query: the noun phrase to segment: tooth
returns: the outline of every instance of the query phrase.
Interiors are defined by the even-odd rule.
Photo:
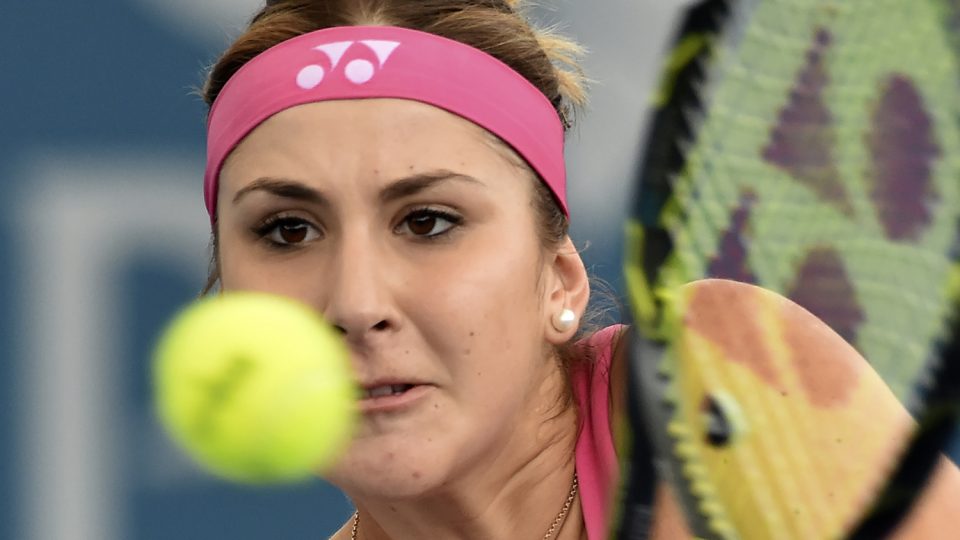
[[[393,394],[393,387],[389,386],[381,386],[372,389],[367,392],[370,398],[386,396]]]

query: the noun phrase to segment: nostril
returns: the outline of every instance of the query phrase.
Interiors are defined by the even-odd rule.
[[[339,333],[343,335],[347,335],[347,331],[343,326],[337,325],[333,325],[333,328]]]
[[[375,330],[384,330],[388,328],[389,324],[386,320],[382,320],[372,327]]]

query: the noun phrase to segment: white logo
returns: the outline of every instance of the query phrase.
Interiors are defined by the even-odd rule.
[[[379,64],[376,68],[371,62],[365,59],[354,59],[347,63],[344,69],[344,73],[348,80],[357,85],[365,84],[373,78],[377,69],[381,69],[401,42],[381,40],[362,40],[358,42],[374,52]],[[312,64],[302,68],[297,75],[297,83],[303,90],[309,90],[317,87],[324,79],[327,73],[324,67],[318,64]],[[330,71],[335,70],[341,61],[345,53],[357,42],[351,41],[342,41],[320,45],[313,48],[326,56],[330,63]]]

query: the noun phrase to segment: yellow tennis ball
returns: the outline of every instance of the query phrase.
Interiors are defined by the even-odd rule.
[[[246,483],[279,483],[303,480],[332,466],[348,444],[355,420],[358,389],[351,372],[347,349],[336,332],[310,308],[289,298],[256,292],[231,292],[193,302],[174,319],[158,343],[154,360],[154,377],[156,404],[161,421],[175,440],[206,469],[228,480]]]

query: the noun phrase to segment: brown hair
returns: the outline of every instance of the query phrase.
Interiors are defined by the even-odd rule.
[[[535,27],[525,15],[521,0],[270,0],[254,17],[245,32],[235,40],[211,68],[202,90],[203,99],[210,107],[233,74],[248,61],[274,45],[302,34],[327,27],[366,25],[391,25],[428,32],[464,43],[494,56],[530,81],[551,101],[566,129],[572,127],[575,111],[585,103],[585,78],[577,62],[583,50],[575,43],[560,36],[554,30]],[[568,220],[543,182],[528,167],[535,186],[532,205],[537,216],[538,235],[545,250],[558,247],[568,233]],[[211,291],[219,281],[217,233],[213,230],[211,269],[203,293]],[[562,365],[567,369],[583,354],[571,346],[558,349]],[[522,159],[510,150],[516,161],[523,165]]]

